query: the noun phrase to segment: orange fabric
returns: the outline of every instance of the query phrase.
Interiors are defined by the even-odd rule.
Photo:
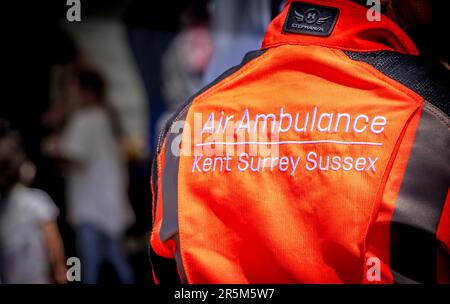
[[[441,246],[438,250],[438,257],[437,272],[438,276],[437,281],[442,284],[450,284],[450,263],[448,257],[450,254],[450,189],[449,189],[441,216],[439,224],[436,235],[437,239]]]
[[[156,285],[160,285],[160,284],[156,276],[154,271],[152,271],[152,275],[154,282]]]
[[[402,89],[389,86],[378,75],[370,73],[338,52],[326,48],[310,46],[302,47],[285,45],[272,50],[249,64],[242,72],[232,76],[204,95],[197,98],[189,111],[187,123],[194,125],[194,113],[224,112],[237,115],[247,107],[251,112],[273,113],[281,106],[293,112],[309,112],[314,104],[324,112],[343,112],[352,114],[377,112],[385,115],[389,123],[384,135],[365,134],[361,137],[350,134],[306,134],[300,138],[304,140],[329,139],[355,141],[383,141],[383,147],[333,146],[282,146],[280,155],[295,155],[304,160],[308,152],[314,151],[321,155],[334,155],[360,157],[379,157],[377,172],[309,172],[304,170],[293,176],[278,172],[262,172],[192,173],[193,157],[181,156],[179,178],[179,215],[181,252],[188,281],[196,283],[277,282],[314,282],[318,283],[359,282],[363,280],[365,234],[377,201],[377,195],[383,187],[383,176],[389,172],[389,164],[405,126],[420,107],[420,103]],[[284,139],[300,139],[298,134],[291,132],[283,135]],[[290,68],[282,76],[268,72],[282,70],[285,65]],[[183,141],[190,141],[188,137],[199,135],[184,133]],[[255,259],[255,251],[260,258]]]
[[[381,279],[378,283],[393,283],[393,278],[389,267],[390,255],[390,242],[389,238],[390,232],[390,223],[394,210],[397,198],[402,182],[404,173],[408,162],[408,158],[414,141],[415,135],[420,119],[420,111],[417,111],[412,117],[411,121],[405,129],[405,133],[396,153],[392,160],[393,162],[392,168],[386,177],[387,179],[382,195],[379,207],[374,209],[375,213],[373,217],[374,221],[370,225],[366,240],[366,261],[372,257],[376,257],[380,259],[381,263]],[[371,283],[365,278],[364,283]]]
[[[450,249],[450,188],[449,190],[446,199],[443,211],[442,212],[439,225],[437,231],[437,238],[443,246],[449,253]]]
[[[445,203],[444,208],[442,211],[441,217],[438,228],[436,233],[436,237],[442,247],[441,249],[441,253],[446,253],[448,256],[450,253],[450,189],[449,189]],[[450,283],[450,265],[447,264],[450,262],[442,257],[438,259],[438,282],[445,283]],[[446,261],[447,265],[439,265],[445,263]]]
[[[188,283],[369,283],[366,279],[366,261],[372,257],[380,258],[382,266],[382,283],[392,282],[392,276],[389,272],[389,222],[420,115],[422,100],[419,96],[365,64],[352,61],[340,50],[390,50],[402,53],[417,54],[417,50],[409,38],[395,25],[384,17],[382,22],[367,23],[364,9],[347,1],[324,1],[312,0],[307,2],[340,7],[340,16],[332,35],[327,38],[283,33],[281,29],[289,4],[270,26],[262,46],[266,52],[196,98],[188,111],[182,141],[184,154],[180,158],[178,177],[178,214],[180,253]],[[308,144],[279,144],[279,157],[293,157],[291,169],[295,166],[295,158],[299,158],[296,172],[280,170],[280,159],[272,169],[267,166],[264,171],[239,170],[241,152],[258,151],[255,160],[265,157],[255,144],[244,145],[242,151],[232,148],[227,152],[235,152],[229,162],[230,169],[213,170],[205,162],[205,158],[215,160],[228,155],[196,145],[214,141],[227,141],[231,139],[200,132],[196,118],[201,117],[200,130],[210,116],[233,115],[236,121],[247,111],[253,117],[258,114],[280,113],[281,109],[286,113],[312,116],[327,113],[336,118],[340,112],[354,117],[368,115],[347,132],[342,124],[332,131],[318,131],[317,126],[305,132],[298,132],[292,128],[281,134],[269,133],[269,137],[279,135],[279,141],[314,141]],[[312,155],[327,157],[353,157],[352,170],[343,170],[343,164],[336,170],[306,169],[313,163],[306,158]],[[160,256],[173,257],[175,250],[173,242],[162,243],[158,236],[163,209],[159,185],[155,227],[152,236],[152,246]],[[375,117],[385,117],[386,123],[382,132],[370,132],[370,122]],[[377,143],[381,145],[340,144],[344,142]],[[194,165],[201,154],[201,173]],[[159,169],[163,166],[164,155],[158,157]],[[356,159],[361,159],[358,168],[363,167],[361,171],[355,169]],[[367,163],[376,159],[373,171]],[[319,126],[328,126],[325,118]],[[332,141],[325,143],[314,143],[321,140]],[[222,147],[219,143],[211,148]],[[235,134],[234,141],[241,134]]]
[[[328,37],[320,37],[281,32],[289,8],[289,4],[286,5],[280,15],[276,17],[268,28],[266,35],[262,44],[263,49],[285,44],[316,45],[353,51],[374,51],[385,50],[398,52],[404,54],[418,55],[418,51],[415,45],[409,37],[395,24],[390,19],[383,15],[380,22],[368,22],[366,18],[366,9],[359,5],[348,0],[310,0],[302,2],[327,6],[338,7],[340,11],[338,19],[333,33]]]

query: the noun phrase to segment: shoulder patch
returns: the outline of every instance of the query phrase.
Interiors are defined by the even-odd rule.
[[[339,15],[339,9],[333,7],[329,7],[309,4],[300,2],[292,2],[290,7],[283,27],[283,31],[286,32],[301,34],[319,36],[329,36],[333,31]]]

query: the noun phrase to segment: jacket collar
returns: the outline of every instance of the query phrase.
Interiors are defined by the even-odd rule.
[[[283,10],[271,23],[268,28],[262,44],[262,49],[273,47],[285,44],[315,45],[351,51],[367,52],[387,50],[410,55],[418,55],[419,53],[417,48],[413,42],[401,28],[383,14],[380,21],[368,21],[366,15],[368,9],[349,0],[303,0],[299,2],[339,8],[339,15],[334,29],[330,36],[326,37],[315,36],[284,32],[283,25],[287,16],[291,3],[297,0],[288,0]]]

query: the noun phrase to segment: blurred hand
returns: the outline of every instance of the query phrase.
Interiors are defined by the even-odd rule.
[[[57,266],[54,271],[54,279],[57,284],[67,284],[67,275],[66,277],[67,271],[67,267],[63,264],[58,266]]]

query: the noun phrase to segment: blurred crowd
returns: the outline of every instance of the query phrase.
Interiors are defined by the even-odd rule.
[[[48,23],[28,29],[25,35],[33,48],[24,59],[39,63],[18,76],[19,87],[12,87],[16,100],[2,103],[0,110],[0,283],[67,283],[67,257],[78,257],[81,262],[81,283],[152,283],[151,267],[147,254],[148,234],[152,225],[150,178],[152,153],[159,130],[174,111],[193,94],[229,68],[239,63],[244,54],[260,47],[265,28],[283,5],[283,1],[265,0],[206,0],[136,1],[82,1],[81,22],[66,21],[66,6],[49,1]]]

